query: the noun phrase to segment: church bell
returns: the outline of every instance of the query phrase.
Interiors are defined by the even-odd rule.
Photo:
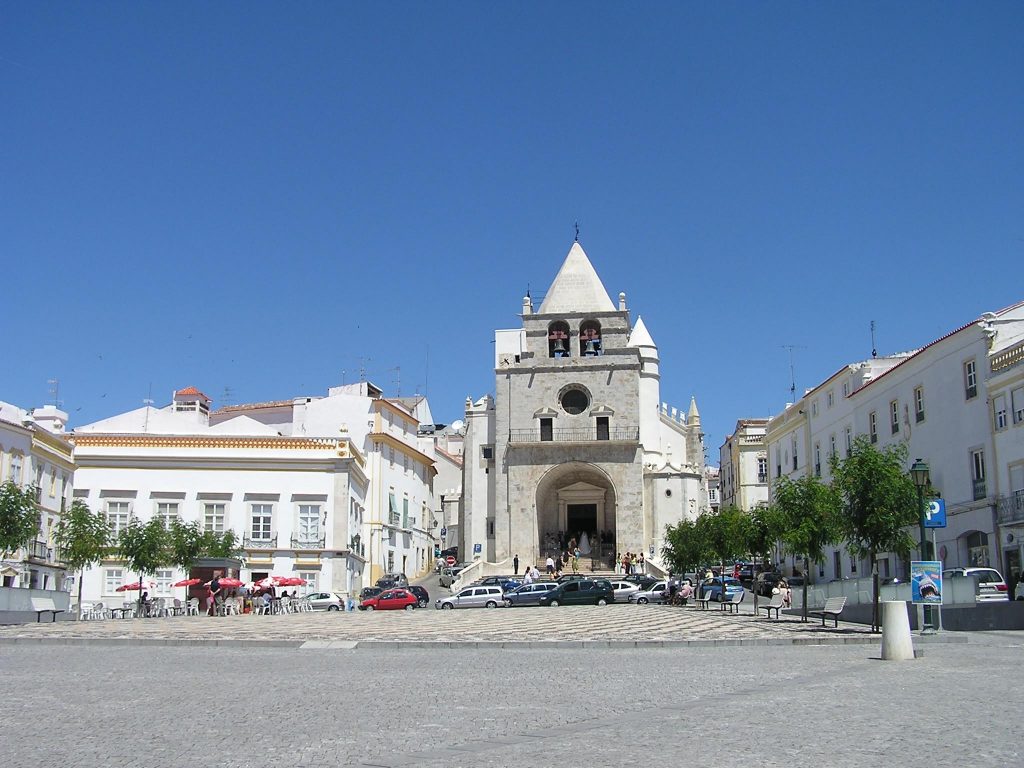
[[[567,355],[567,351],[563,339],[559,338],[555,342],[553,349],[554,355],[557,357],[563,357]]]
[[[597,356],[598,353],[594,339],[591,339],[587,341],[586,347],[584,352],[584,356]]]

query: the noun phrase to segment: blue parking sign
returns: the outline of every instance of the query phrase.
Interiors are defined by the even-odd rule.
[[[924,525],[925,528],[943,528],[947,527],[945,504],[943,499],[933,499],[926,502]]]

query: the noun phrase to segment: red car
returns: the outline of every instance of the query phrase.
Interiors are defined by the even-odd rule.
[[[359,610],[397,610],[402,609],[410,611],[416,608],[418,604],[418,598],[407,589],[390,589],[363,600],[359,606]]]

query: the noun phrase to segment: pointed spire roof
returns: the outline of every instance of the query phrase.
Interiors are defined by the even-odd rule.
[[[691,402],[690,404],[687,418],[687,422],[691,424],[700,424],[700,416],[697,407],[695,397],[691,397]]]
[[[627,347],[649,347],[656,348],[656,345],[646,327],[641,317],[638,316],[637,321],[632,330],[627,343]]]
[[[615,311],[615,307],[586,254],[578,242],[574,243],[550,287],[540,308],[539,314],[553,314],[573,312],[608,312]]]

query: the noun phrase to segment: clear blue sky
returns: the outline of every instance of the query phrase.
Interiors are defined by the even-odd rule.
[[[881,354],[920,346],[984,312],[1024,299],[1024,4],[1014,3],[214,3],[1,3],[0,8],[0,247],[5,347],[0,375],[0,398],[30,408],[49,400],[47,379],[56,378],[74,426],[139,407],[151,388],[158,406],[177,388],[195,384],[221,404],[226,386],[234,403],[321,393],[365,367],[368,376],[394,395],[399,366],[402,395],[426,390],[439,422],[460,417],[465,397],[493,391],[492,329],[517,326],[522,295],[545,291],[572,242],[573,224],[612,297],[624,290],[661,348],[663,399],[682,408],[698,397],[712,463],[736,418],[777,414],[789,396],[788,344],[795,345],[796,384],[801,392],[849,362],[870,356],[869,322],[874,319]]]

